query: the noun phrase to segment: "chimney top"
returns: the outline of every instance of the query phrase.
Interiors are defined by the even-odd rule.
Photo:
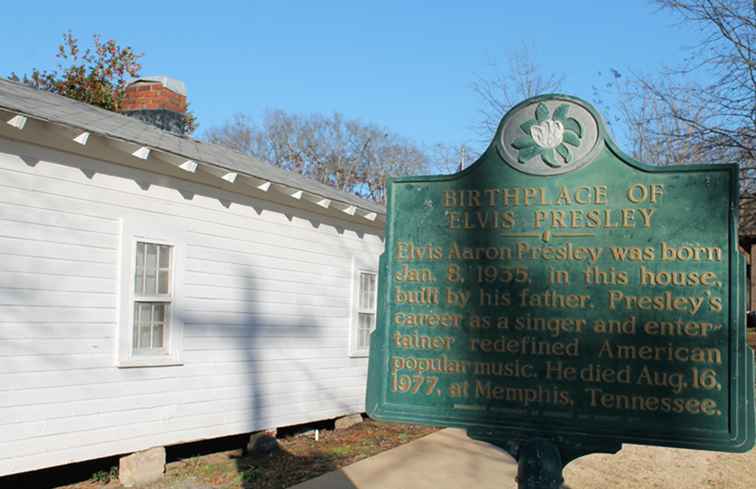
[[[184,83],[166,76],[144,76],[135,79],[126,86],[124,97],[119,111],[126,115],[135,118],[164,130],[180,135],[186,135],[188,131],[186,111],[187,111],[186,90]]]
[[[153,75],[149,76],[142,76],[131,81],[128,86],[142,82],[153,83],[161,83],[163,87],[186,97],[187,93],[185,84],[182,81],[174,79],[164,75]]]

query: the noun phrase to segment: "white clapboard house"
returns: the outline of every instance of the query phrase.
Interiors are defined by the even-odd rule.
[[[219,146],[197,142],[138,120],[0,79],[0,476],[145,449],[326,419],[363,411],[367,364],[368,331],[374,321],[376,272],[385,215],[382,207]],[[129,87],[133,116],[164,120],[185,103],[183,84],[161,77],[139,79]]]

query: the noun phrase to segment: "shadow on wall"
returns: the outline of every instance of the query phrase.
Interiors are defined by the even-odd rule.
[[[214,313],[198,309],[200,297],[186,297],[187,310],[180,314],[184,324],[185,350],[197,353],[209,349],[202,346],[203,337],[221,338],[221,346],[210,354],[207,360],[198,359],[197,363],[207,365],[208,385],[202,385],[202,389],[211,389],[214,377],[227,377],[229,382],[221,382],[217,397],[212,401],[226,400],[239,402],[226,414],[231,421],[239,412],[247,412],[250,418],[245,423],[254,430],[274,428],[285,419],[297,419],[298,423],[312,411],[313,399],[309,396],[316,395],[321,399],[319,407],[346,410],[350,407],[329,392],[333,385],[326,382],[329,376],[338,376],[342,371],[331,364],[319,365],[321,348],[332,346],[335,337],[324,334],[325,325],[323,320],[300,313],[301,307],[297,304],[280,304],[275,313],[262,313],[258,308],[265,285],[248,272],[241,276],[239,289],[244,291],[244,299],[237,301],[223,297],[223,291],[211,299],[224,305],[215,307]],[[246,386],[246,393],[238,397],[239,384]],[[232,376],[243,376],[243,380],[234,383]],[[299,406],[306,403],[310,406],[302,410]],[[346,336],[341,343],[347,344]],[[225,352],[229,358],[222,358]],[[238,418],[237,423],[245,422]]]
[[[335,391],[339,384],[331,379],[344,375],[348,363],[348,330],[329,328],[328,320],[346,324],[344,318],[320,318],[299,305],[306,302],[280,303],[277,311],[259,310],[261,292],[273,278],[260,281],[242,265],[234,272],[239,278],[239,289],[245,291],[241,301],[229,301],[227,290],[215,285],[213,299],[225,305],[209,310],[195,306],[203,297],[186,298],[187,310],[179,312],[184,323],[185,346],[193,348],[199,363],[207,366],[206,383],[198,384],[195,377],[190,383],[215,392],[213,398],[199,401],[225,406],[225,422],[231,431],[237,426],[247,426],[249,431],[272,428],[288,419],[306,420],[308,414],[329,408],[346,414],[351,409],[349,403],[339,399]],[[133,169],[56,153],[56,163],[79,169],[90,179],[99,172],[137,182],[141,191],[146,191],[152,183],[175,189],[184,185],[190,189],[184,198],[191,199],[196,194],[218,199],[233,198],[233,203],[251,208],[258,214],[265,212],[285,213],[291,221],[291,210],[279,204],[267,202],[194,183],[178,185],[172,177],[159,175],[149,180],[150,184],[141,183],[147,174],[136,176]],[[39,303],[38,291],[27,289],[0,288],[0,304],[18,303],[20,308]],[[3,338],[0,333],[0,347],[15,348],[14,355],[38,355],[42,354],[33,342],[17,342],[14,336]],[[298,214],[316,229],[326,222],[343,237],[346,228],[336,219],[308,212]],[[30,323],[4,308],[8,315],[0,318],[0,322],[11,322],[32,332],[35,338],[47,338],[45,328]],[[316,359],[322,346],[343,348],[338,357],[322,364]],[[45,358],[51,368],[78,368],[61,356]],[[316,287],[303,285],[304,292],[315,298],[311,303],[323,305],[327,299],[318,297]],[[36,196],[43,207],[55,208],[54,204],[43,202],[50,195],[40,191]],[[40,159],[22,157],[28,168],[39,165]],[[348,224],[361,238],[368,227]],[[214,346],[203,348],[202,338],[212,338]],[[334,251],[348,257],[353,252],[345,247]],[[213,276],[207,275],[203,284],[213,287]],[[203,350],[217,349],[202,360]],[[230,354],[228,359],[221,358],[224,350]],[[333,334],[343,334],[343,338],[336,338]],[[149,218],[149,210],[145,210],[145,218]]]
[[[343,375],[347,361],[347,331],[329,329],[327,320],[306,313],[295,298],[290,304],[281,304],[277,310],[260,312],[260,302],[267,285],[239,266],[237,290],[244,291],[240,301],[228,296],[228,289],[217,287],[209,289],[219,291],[211,298],[219,302],[212,307],[202,308],[207,298],[187,297],[184,303],[187,310],[180,313],[184,326],[185,353],[194,353],[192,363],[203,365],[207,374],[202,376],[206,381],[197,384],[198,377],[190,380],[194,387],[213,394],[189,401],[195,405],[206,403],[220,421],[228,423],[230,431],[243,426],[238,432],[262,430],[296,422],[318,420],[309,414],[324,408],[348,414],[350,406],[337,397],[333,389],[339,385],[331,379]],[[117,463],[117,456],[109,458],[0,478],[0,487],[26,487],[38,489],[91,479],[93,473],[105,471]],[[1,289],[0,303],[33,304],[38,301],[33,290]],[[237,470],[241,474],[243,487],[255,487],[255,471],[247,456],[237,459]],[[343,355],[319,366],[320,349],[324,347],[343,346]],[[281,450],[276,456],[275,465],[285,472],[297,456]],[[314,455],[320,473],[336,469],[327,455]],[[31,341],[19,345],[16,351],[21,355],[40,354]],[[9,317],[1,321],[13,321],[23,325],[23,317]],[[50,367],[74,368],[75,366],[50,363]],[[8,338],[0,337],[0,347],[8,346]],[[202,346],[205,339],[213,340],[209,347]],[[316,291],[314,304],[322,303]],[[211,284],[214,277],[207,275],[207,283]],[[342,324],[344,318],[332,318]],[[180,404],[177,413],[185,411]]]
[[[168,188],[177,192],[183,200],[192,201],[197,196],[216,200],[227,209],[234,205],[241,205],[254,210],[258,215],[268,212],[280,213],[291,222],[296,215],[309,222],[314,229],[319,228],[323,220],[327,220],[339,234],[343,235],[347,227],[337,221],[348,222],[350,217],[337,211],[325,210],[314,204],[305,211],[298,209],[295,214],[287,203],[287,197],[256,190],[252,187],[247,188],[218,180],[211,185],[190,178],[184,171],[167,164],[155,166],[154,160],[147,162],[134,158],[129,166],[81,157],[66,153],[43,150],[41,159],[38,155],[18,154],[19,159],[29,168],[33,169],[42,162],[54,161],[55,165],[67,166],[78,170],[89,180],[94,180],[99,174],[132,181],[142,191],[147,192],[154,186]],[[356,233],[361,238],[367,233],[374,233],[374,227],[363,224],[358,218],[347,224],[348,228]],[[45,194],[37,192],[38,197]]]
[[[184,325],[184,346],[193,349],[201,348],[202,338],[209,335],[223,339],[221,348],[229,354],[228,359],[211,356],[206,363],[208,372],[216,372],[216,376],[223,376],[232,371],[244,379],[237,382],[230,382],[216,391],[216,400],[229,399],[226,419],[233,424],[244,423],[247,432],[271,429],[295,423],[318,421],[317,410],[335,410],[346,415],[350,410],[350,406],[337,397],[333,390],[337,383],[328,380],[343,375],[347,356],[348,330],[343,330],[344,338],[328,334],[327,320],[303,313],[299,302],[280,304],[274,313],[261,313],[259,307],[267,285],[250,273],[240,270],[239,290],[245,291],[241,301],[230,301],[220,292],[214,299],[233,306],[211,312],[195,309],[198,298],[186,297],[185,304],[188,309],[181,314]],[[237,458],[237,470],[244,488],[259,487],[259,465],[271,466],[275,470],[287,471],[296,466],[298,456],[279,449],[273,456]],[[331,360],[320,366],[321,348],[344,346],[344,362]],[[311,456],[317,459],[318,474],[337,469],[326,453]],[[291,473],[291,483],[302,482],[302,474]],[[242,397],[234,397],[240,383],[243,384]],[[202,389],[212,389],[213,385],[203,385]],[[314,304],[321,304],[325,299],[317,299]],[[332,319],[343,324],[342,317]],[[213,377],[207,376],[208,382],[213,382]],[[236,368],[233,363],[242,364]],[[314,294],[305,290],[304,294]]]

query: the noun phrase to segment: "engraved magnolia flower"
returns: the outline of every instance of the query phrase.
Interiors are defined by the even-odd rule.
[[[538,146],[547,149],[552,149],[563,143],[564,127],[560,121],[546,120],[541,123],[531,126],[530,132],[533,139]]]
[[[518,161],[523,164],[535,157],[539,156],[544,163],[555,168],[565,166],[573,161],[573,156],[569,146],[580,147],[582,135],[582,127],[576,119],[567,117],[569,106],[565,104],[559,105],[554,111],[553,115],[549,119],[549,111],[544,103],[539,103],[536,108],[535,119],[528,120],[519,127],[526,134],[517,138],[512,142],[512,146],[518,150]]]

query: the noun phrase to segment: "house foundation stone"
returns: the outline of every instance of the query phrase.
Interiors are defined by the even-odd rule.
[[[345,429],[351,427],[355,425],[363,422],[362,414],[357,413],[335,419],[335,429]]]
[[[250,437],[246,447],[246,452],[249,453],[259,455],[266,455],[275,451],[278,447],[276,436],[277,432],[275,428],[270,430],[266,430],[250,434]]]
[[[157,447],[142,451],[120,458],[119,463],[119,482],[126,487],[135,487],[153,482],[161,478],[165,470],[166,456],[166,452],[164,447]]]

